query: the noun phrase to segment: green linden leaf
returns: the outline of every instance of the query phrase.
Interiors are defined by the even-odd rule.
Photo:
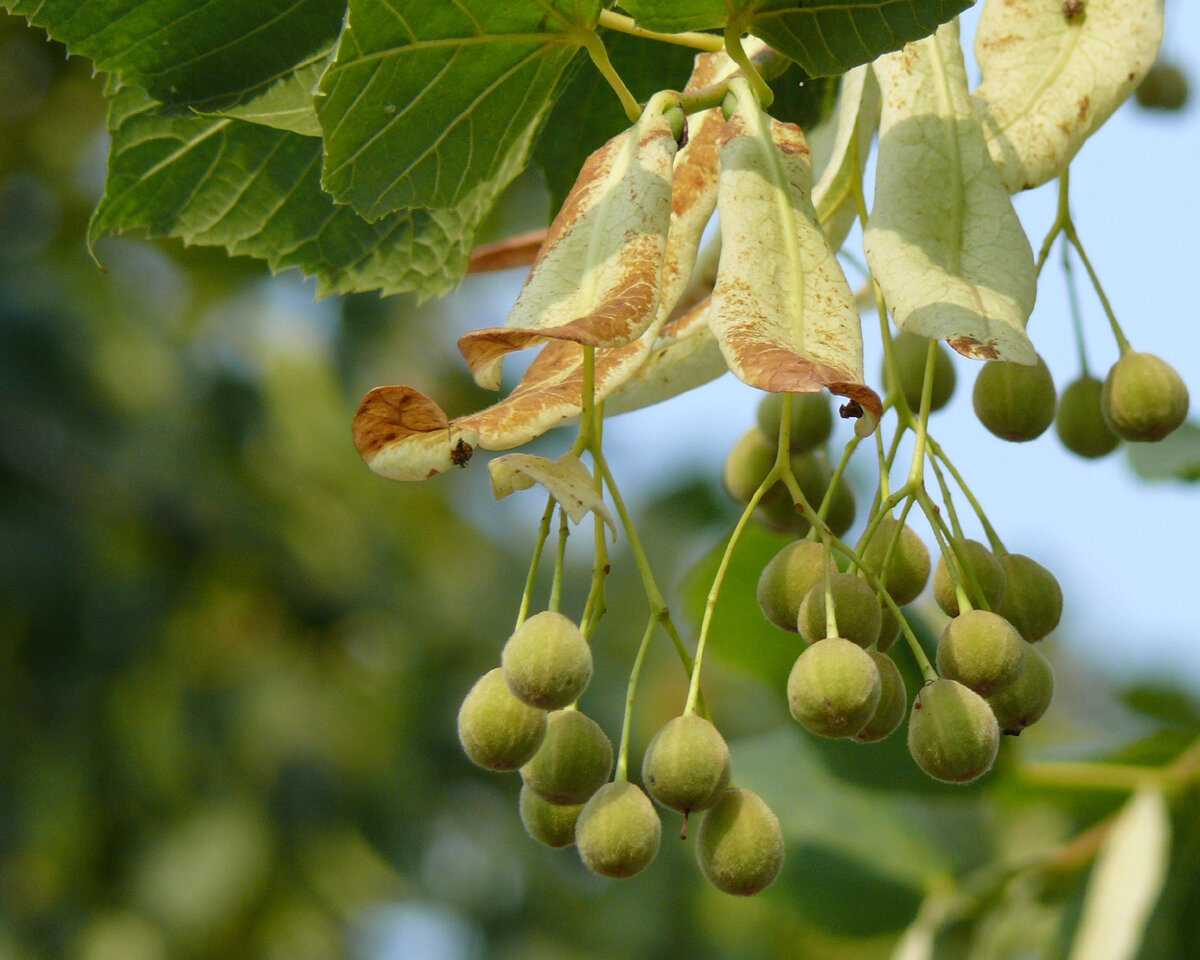
[[[395,210],[420,206],[452,207],[505,168],[518,173],[527,160],[531,139],[550,112],[561,77],[599,15],[600,0],[461,0],[455,3],[431,3],[427,0],[350,0],[348,17],[333,62],[322,79],[318,112],[327,144],[322,185],[340,201],[349,203],[371,220]]]
[[[346,0],[214,0],[198,3],[193,0],[5,0],[0,5],[43,28],[73,54],[90,57],[99,69],[112,73],[124,84],[143,87],[161,103],[215,109],[252,97],[291,72],[294,65],[331,44],[341,27]]]
[[[1200,422],[1187,421],[1160,442],[1127,445],[1127,454],[1136,473],[1145,480],[1177,480],[1187,482],[1200,482]]]
[[[643,28],[668,32],[722,28],[733,18],[740,30],[760,37],[776,50],[797,61],[811,77],[835,76],[929,34],[972,4],[972,0],[624,0],[621,4]]]
[[[413,291],[425,296],[446,294],[464,274],[475,231],[512,171],[502,168],[495,181],[484,183],[455,208],[406,211],[369,223],[322,191],[318,180],[323,145],[318,138],[231,118],[166,113],[142,91],[130,86],[109,91],[109,126],[112,137],[105,193],[91,220],[90,241],[105,234],[143,228],[151,237],[176,237],[188,244],[224,246],[231,255],[248,255],[266,260],[274,271],[296,267],[318,280],[320,294],[379,290],[384,294]]]
[[[260,95],[241,104],[224,110],[214,111],[208,115],[228,117],[312,137],[322,137],[322,131],[317,117],[314,98],[316,86],[327,64],[330,51],[326,49],[305,63],[298,65],[296,69]]]

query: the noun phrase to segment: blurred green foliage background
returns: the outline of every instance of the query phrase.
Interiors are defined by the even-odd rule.
[[[755,533],[731,570],[714,642],[721,659],[706,686],[718,722],[733,741],[736,779],[763,794],[781,816],[789,846],[783,876],[767,894],[747,902],[708,889],[667,818],[663,854],[644,875],[620,885],[590,876],[571,851],[548,852],[525,837],[515,811],[519,780],[476,771],[457,748],[454,719],[462,694],[496,661],[519,598],[533,530],[477,529],[464,519],[465,475],[419,485],[388,484],[367,472],[350,443],[350,422],[362,392],[380,382],[408,382],[437,395],[453,415],[480,401],[441,333],[442,305],[362,297],[313,304],[309,287],[216,251],[122,239],[101,243],[99,271],[84,246],[86,221],[102,183],[105,143],[99,81],[17,18],[0,19],[0,960],[150,960],[246,957],[266,960],[522,958],[882,958],[891,956],[928,895],[956,891],[964,897],[937,939],[937,958],[1066,958],[1091,863],[1088,830],[1121,807],[1126,791],[1041,784],[1024,766],[1037,756],[1102,757],[1155,767],[1173,760],[1200,732],[1200,710],[1185,692],[1160,686],[1121,687],[1059,660],[1059,693],[1051,718],[1006,748],[996,771],[970,789],[939,787],[915,771],[899,734],[876,748],[812,741],[789,721],[781,691],[795,641],[764,624],[752,600],[757,572],[783,541]],[[1173,795],[1174,846],[1167,884],[1139,957],[1187,960],[1200,944],[1200,818],[1194,781]],[[717,487],[713,475],[686,476],[638,517],[663,581],[675,587],[701,544],[716,545],[733,518]],[[617,551],[597,677],[584,706],[617,738],[625,679],[647,610],[623,544]],[[634,734],[635,763],[651,732],[682,706],[685,678],[664,641],[650,659]]]

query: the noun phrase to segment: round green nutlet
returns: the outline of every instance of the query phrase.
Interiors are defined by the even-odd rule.
[[[781,870],[784,852],[782,831],[777,816],[755,792],[742,788],[730,788],[704,816],[697,834],[696,853],[701,872],[717,889],[729,894],[745,896],[757,894],[771,885]]]
[[[683,715],[675,718],[662,727],[651,740],[643,760],[642,779],[648,793],[662,805],[685,814],[711,807],[729,785],[731,766],[730,752],[724,739],[712,723],[697,715]]]
[[[985,774],[994,765],[999,743],[999,726],[986,700],[963,685],[948,679],[939,679],[924,686],[915,699],[909,722],[908,735],[908,750],[921,770],[933,778],[944,782],[967,783]]]
[[[913,602],[921,593],[930,579],[931,559],[928,549],[915,531],[905,523],[902,528],[887,565],[885,578],[884,561],[900,523],[895,518],[885,517],[879,524],[870,541],[860,552],[864,567],[885,582],[888,592],[899,607]]]
[[[984,697],[997,693],[1015,682],[1020,672],[1026,644],[1012,625],[1000,615],[982,610],[970,610],[952,619],[946,626],[938,642],[936,660],[938,671],[943,677],[957,681]]]
[[[804,453],[824,443],[831,434],[833,422],[832,410],[828,398],[824,392],[792,394],[789,448],[792,453]],[[759,429],[773,446],[778,444],[783,401],[788,394],[774,393],[765,395],[757,408],[757,421]]]
[[[913,413],[919,413],[929,339],[903,330],[893,338],[893,356],[898,373],[900,389]],[[940,344],[936,347],[930,410],[934,412],[945,406],[953,395],[956,384],[956,373],[949,352]],[[889,373],[885,361],[881,374],[881,378],[887,390],[891,388]]]
[[[901,630],[900,622],[889,606],[881,602],[880,606],[881,618],[880,633],[875,646],[879,652],[886,652],[893,646],[899,638]]]
[[[971,574],[962,578],[965,592],[973,605],[982,606],[984,599],[990,609],[997,610],[1004,598],[1006,586],[1004,570],[996,556],[982,543],[971,539],[955,539],[952,545],[958,549],[954,555],[957,570],[958,554],[962,555]],[[935,599],[941,609],[951,617],[957,616],[960,611],[953,580],[947,567],[946,556],[939,557],[933,580],[933,590]],[[982,597],[972,585],[972,576],[982,592]]]
[[[1030,365],[994,360],[986,362],[976,378],[973,394],[974,408],[978,419],[993,434],[1003,439],[1015,442],[1031,441],[1041,435],[1053,422],[1056,409],[1056,395],[1052,375],[1040,356],[1036,364]]]
[[[891,735],[903,722],[908,706],[907,691],[900,671],[892,659],[883,653],[874,650],[868,651],[879,672],[881,684],[881,697],[875,712],[866,726],[855,735],[854,739],[863,743],[871,743],[880,741]]]
[[[518,769],[534,755],[543,741],[547,728],[547,714],[520,701],[510,691],[501,668],[496,667],[480,678],[467,694],[459,710],[457,722],[459,740],[467,756],[478,766],[495,771],[510,771]]]
[[[1112,452],[1120,444],[1120,439],[1108,426],[1104,418],[1101,407],[1103,384],[1098,378],[1083,376],[1067,386],[1060,396],[1055,419],[1055,428],[1060,440],[1065,448],[1079,456],[1089,459],[1101,458]]]
[[[756,427],[742,435],[730,451],[726,459],[723,472],[724,485],[731,498],[741,504],[747,504],[774,464],[777,450]]]
[[[789,708],[794,718],[812,733],[829,738],[846,738],[854,736],[867,725],[877,709],[881,696],[881,680],[875,662],[862,647],[843,638],[826,638],[818,641],[804,651],[793,666],[787,684]]]
[[[583,804],[565,805],[552,804],[542,798],[526,785],[522,785],[519,797],[519,812],[522,823],[531,838],[556,850],[574,844],[575,825],[580,812],[583,808]]]
[[[1046,711],[1052,699],[1054,688],[1053,671],[1044,655],[1034,645],[1027,645],[1021,671],[1015,683],[987,699],[1002,732],[1009,735],[1017,735],[1026,727],[1036,722]]]
[[[1063,606],[1063,595],[1059,583],[1051,572],[1031,558],[1018,554],[1006,554],[998,558],[1005,575],[1006,588],[1002,601],[994,610],[1014,626],[1023,639],[1031,643],[1038,641],[1055,629],[1061,618]]]
[[[548,802],[558,804],[582,804],[609,778],[614,760],[611,742],[596,722],[575,709],[564,709],[548,713],[546,733],[541,746],[529,761],[520,768],[524,783]]]
[[[1130,351],[1124,354],[1110,369],[1103,385],[1101,407],[1104,419],[1110,429],[1121,438],[1133,442],[1155,442],[1163,439],[1185,421],[1189,407],[1189,394],[1186,384],[1175,369],[1155,355]]]
[[[880,633],[881,617],[880,604],[874,592],[863,578],[848,573],[833,572],[829,580],[834,603],[834,612],[839,636],[865,648],[875,643]],[[799,634],[808,643],[814,643],[827,637],[826,596],[824,576],[809,589],[799,608],[797,621]]]
[[[583,863],[596,874],[612,878],[628,878],[638,873],[651,863],[657,854],[661,839],[661,823],[651,801],[639,787],[625,780],[602,785],[584,806],[575,825],[575,843]]]
[[[501,661],[507,682],[514,695],[529,705],[546,710],[558,709],[574,703],[585,690],[592,676],[593,666],[591,650],[585,637],[573,621],[556,611],[544,611],[527,619],[516,629],[503,648]]]
[[[796,633],[799,607],[810,587],[825,576],[824,547],[818,541],[798,540],[782,548],[764,567],[757,584],[757,600],[764,615],[772,624]]]
[[[1187,75],[1177,64],[1159,60],[1152,65],[1135,91],[1135,97],[1139,106],[1148,109],[1167,111],[1179,111],[1185,106],[1189,98],[1189,85]]]

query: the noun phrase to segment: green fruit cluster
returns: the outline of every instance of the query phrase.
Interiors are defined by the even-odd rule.
[[[1163,439],[1181,425],[1186,418],[1189,406],[1189,394],[1186,384],[1175,369],[1154,354],[1127,351],[1109,370],[1103,385],[1100,404],[1104,421],[1113,433],[1122,439],[1134,442],[1155,442]]]

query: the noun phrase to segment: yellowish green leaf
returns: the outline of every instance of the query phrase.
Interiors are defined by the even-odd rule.
[[[1084,142],[1134,90],[1156,58],[1163,34],[1163,0],[1087,0],[1073,16],[1067,5],[1043,0],[986,0],[975,39],[975,53],[983,78],[971,99],[987,134],[989,150],[1010,193],[1035,187],[1061,175]]]
[[[1161,894],[1169,863],[1170,841],[1170,817],[1164,797],[1159,790],[1147,788],[1136,793],[1119,814],[1101,850],[1088,883],[1083,910],[1070,955],[1070,960],[1130,960],[1138,955],[1147,923]]]
[[[835,255],[819,225],[811,200],[811,168],[808,148],[798,127],[773,120],[760,109],[745,80],[735,79],[730,83],[739,102],[720,139],[721,166],[718,201],[722,236],[721,258],[708,319],[731,371],[746,384],[771,392],[812,392],[827,388],[856,402],[865,411],[858,429],[869,434],[881,413],[880,399],[863,381],[861,328],[854,298]]]
[[[898,326],[930,339],[944,339],[965,356],[1033,364],[1037,355],[1024,330],[1036,297],[1036,274],[1032,250],[990,156],[982,130],[971,106],[957,23],[951,21],[932,36],[879,59],[874,65],[883,100],[874,204],[863,236],[867,260]]]
[[[517,453],[494,458],[488,465],[494,497],[501,499],[518,490],[528,489],[536,484],[545,487],[576,525],[593,510],[616,533],[615,523],[600,493],[596,490],[594,478],[585,464],[576,456],[569,453],[555,461],[539,456]]]

